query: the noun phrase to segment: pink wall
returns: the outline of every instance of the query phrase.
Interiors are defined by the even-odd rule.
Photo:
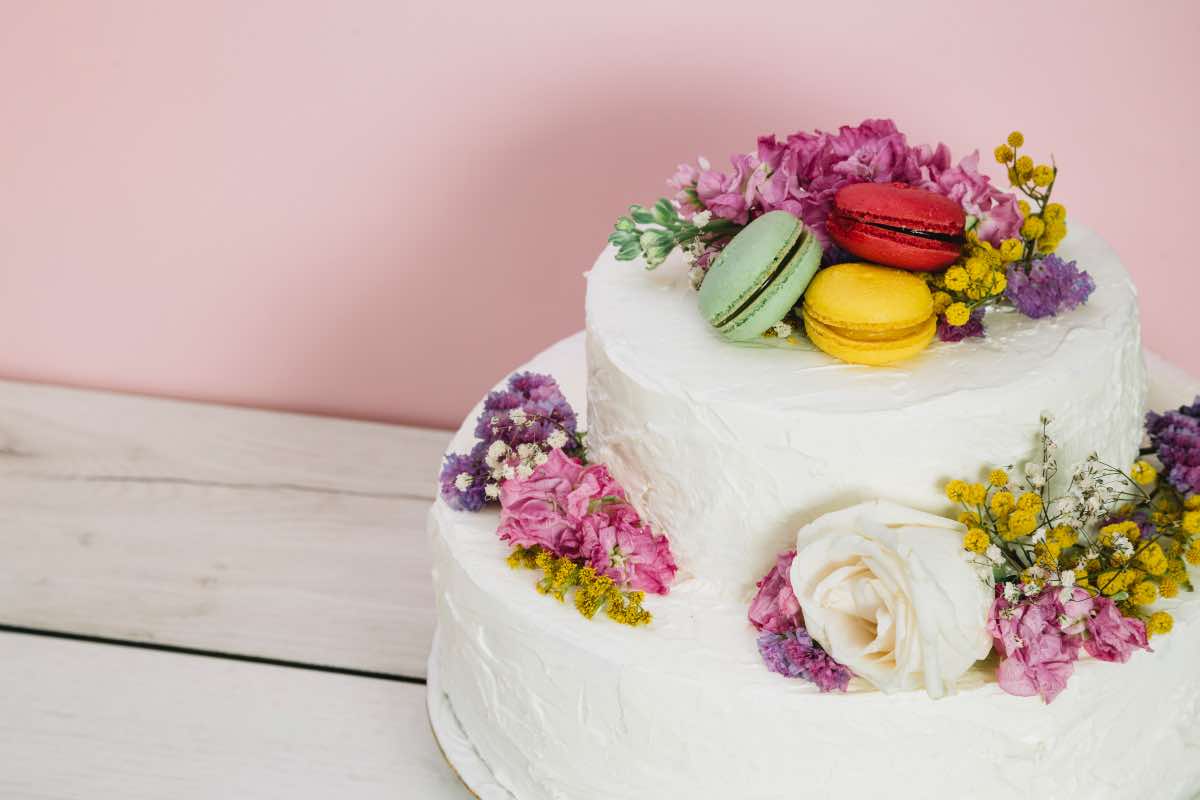
[[[892,3],[703,3],[605,2],[584,13],[573,3],[478,3],[470,12],[435,2],[0,2],[0,376],[437,425],[455,424],[488,385],[537,349],[582,326],[583,273],[601,247],[613,218],[630,201],[652,201],[676,161],[750,148],[759,132],[833,126],[872,115],[893,116],[916,142],[943,138],[959,154],[978,146],[987,152],[1013,127],[1024,129],[1033,151],[1058,157],[1061,195],[1073,216],[1101,230],[1118,249],[1140,285],[1147,343],[1199,373],[1195,198],[1200,179],[1196,3],[912,1],[898,12]]]

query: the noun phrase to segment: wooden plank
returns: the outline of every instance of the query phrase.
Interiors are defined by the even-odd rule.
[[[424,800],[469,800],[470,796],[443,760],[428,729],[424,686],[29,636],[0,634],[0,791],[0,796],[33,800],[113,800],[258,798],[420,798]]]
[[[0,552],[4,553],[4,579],[0,581],[0,623],[418,676],[422,677],[434,620],[424,522],[447,432],[6,382],[0,382]]]
[[[359,494],[382,497],[433,497],[437,467],[450,438],[451,432],[348,420],[5,381],[0,381],[0,477],[39,478],[48,484],[78,482],[148,482],[227,486],[267,492],[287,488],[322,494]]]

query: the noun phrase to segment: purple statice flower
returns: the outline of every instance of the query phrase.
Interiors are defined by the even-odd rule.
[[[1185,495],[1200,493],[1200,395],[1189,405],[1181,406],[1177,409],[1160,414],[1152,412],[1147,414],[1146,427],[1153,448],[1163,466],[1166,479],[1176,489]]]
[[[757,639],[758,650],[769,670],[789,678],[801,678],[816,684],[822,692],[845,691],[852,676],[850,670],[837,662],[811,638],[805,629],[799,628],[782,634],[764,632]]]
[[[946,342],[959,342],[965,339],[975,337],[981,337],[985,335],[983,321],[986,311],[985,307],[977,307],[972,310],[968,321],[960,326],[955,326],[948,323],[944,316],[939,316],[937,323],[937,335],[940,340]]]
[[[439,478],[441,497],[452,509],[473,512],[479,511],[486,503],[485,487],[488,480],[490,471],[485,462],[485,452],[477,445],[470,454],[447,454]]]
[[[1011,263],[1007,271],[1007,296],[1019,311],[1029,317],[1037,319],[1056,315],[1085,303],[1096,287],[1093,278],[1085,271],[1079,271],[1074,261],[1066,262],[1054,254],[1049,254],[1033,260],[1032,264],[1027,268],[1020,262]]]
[[[491,392],[485,400],[483,411],[476,422],[475,437],[487,442],[502,441],[511,447],[524,443],[541,442],[556,430],[561,430],[571,438],[576,434],[577,419],[575,413],[552,376],[528,372],[511,375],[506,389]],[[512,413],[517,410],[524,421],[519,424],[513,421]]]

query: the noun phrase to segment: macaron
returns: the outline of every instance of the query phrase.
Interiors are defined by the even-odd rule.
[[[742,229],[715,258],[706,275],[699,291],[699,303],[702,314],[723,337],[733,341],[753,341],[782,319],[796,304],[819,267],[822,251],[819,241],[795,216],[778,209],[758,217]]]
[[[845,186],[836,193],[827,225],[829,236],[843,249],[862,259],[879,264],[917,271],[934,271],[948,266],[956,260],[962,250],[966,216],[960,204],[943,195],[901,183],[859,183]]]
[[[910,272],[867,263],[845,263],[829,267],[817,274],[806,291],[802,314],[807,335],[818,348],[832,356],[846,362],[869,365],[891,364],[917,355],[932,341],[937,329],[932,295],[924,279]]]

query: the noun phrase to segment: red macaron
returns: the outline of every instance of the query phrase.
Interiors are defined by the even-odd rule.
[[[878,264],[916,271],[934,271],[948,266],[958,258],[963,244],[965,213],[958,203],[942,195],[900,183],[859,183],[845,186],[836,193],[833,208],[827,222],[827,229],[832,239],[842,248],[860,258]]]

